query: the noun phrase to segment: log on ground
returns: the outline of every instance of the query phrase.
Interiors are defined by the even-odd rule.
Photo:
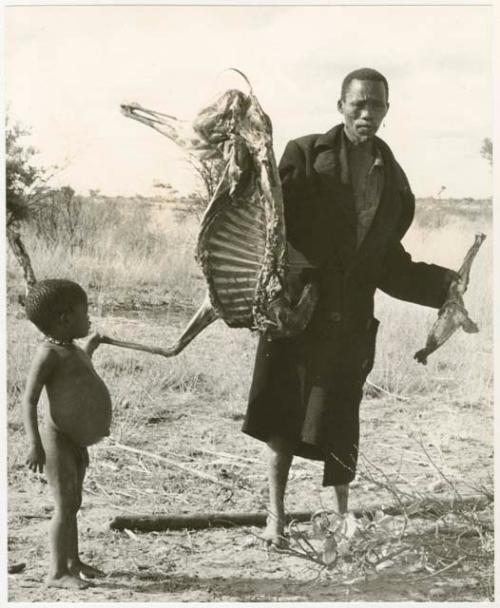
[[[119,516],[113,519],[110,524],[111,529],[120,530],[128,529],[146,532],[187,529],[205,529],[215,527],[229,528],[237,526],[265,526],[267,517],[267,512],[214,512],[210,513],[198,513],[183,515],[170,515],[166,514],[148,515],[133,514]],[[442,509],[463,508],[482,510],[492,502],[487,496],[479,496],[455,497],[447,498],[443,497],[435,498],[431,497],[418,501],[407,501],[386,506],[382,505],[372,505],[361,509],[353,509],[349,511],[356,517],[366,516],[371,518],[378,511],[382,511],[387,515],[402,515],[409,508],[408,517],[423,517],[438,514]],[[287,514],[287,521],[309,522],[315,512],[306,512],[292,512]]]

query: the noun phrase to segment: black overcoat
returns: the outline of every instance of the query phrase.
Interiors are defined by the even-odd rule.
[[[413,220],[415,200],[405,175],[387,145],[381,139],[375,138],[384,163],[384,188],[372,226],[360,246],[356,247],[357,224],[352,190],[340,160],[343,125],[338,125],[325,134],[304,136],[288,143],[279,166],[283,189],[287,238],[291,246],[310,267],[300,263],[295,267],[292,253],[289,288],[298,295],[306,282],[313,280],[319,286],[320,298],[311,322],[303,333],[293,338],[279,339],[260,338],[243,432],[265,441],[273,435],[285,436],[292,442],[295,454],[325,461],[324,485],[337,485],[353,480],[356,466],[359,436],[359,410],[364,382],[373,365],[378,321],[373,317],[374,295],[377,287],[394,297],[438,309],[444,303],[450,280],[449,269],[423,263],[414,263],[400,242]]]

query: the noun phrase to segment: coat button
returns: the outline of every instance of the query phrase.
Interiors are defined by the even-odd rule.
[[[330,315],[330,320],[334,322],[339,322],[341,319],[341,314],[338,312],[332,312]]]

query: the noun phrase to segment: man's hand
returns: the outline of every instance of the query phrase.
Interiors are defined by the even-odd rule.
[[[31,470],[36,473],[38,469],[39,473],[43,473],[43,468],[46,460],[44,451],[43,447],[41,443],[36,443],[32,445],[26,460],[26,463]]]
[[[100,344],[102,340],[102,335],[97,332],[93,332],[89,337],[83,349],[86,353],[90,358],[94,352]]]
[[[459,281],[463,278],[461,276],[458,272],[451,269],[448,269],[446,273],[446,278],[450,284],[453,281]]]

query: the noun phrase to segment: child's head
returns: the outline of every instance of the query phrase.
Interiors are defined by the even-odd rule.
[[[87,296],[84,290],[77,283],[62,279],[48,279],[37,282],[30,290],[26,298],[25,309],[28,319],[32,322],[46,335],[51,337],[71,339],[84,337],[88,333],[90,325],[87,310]]]

